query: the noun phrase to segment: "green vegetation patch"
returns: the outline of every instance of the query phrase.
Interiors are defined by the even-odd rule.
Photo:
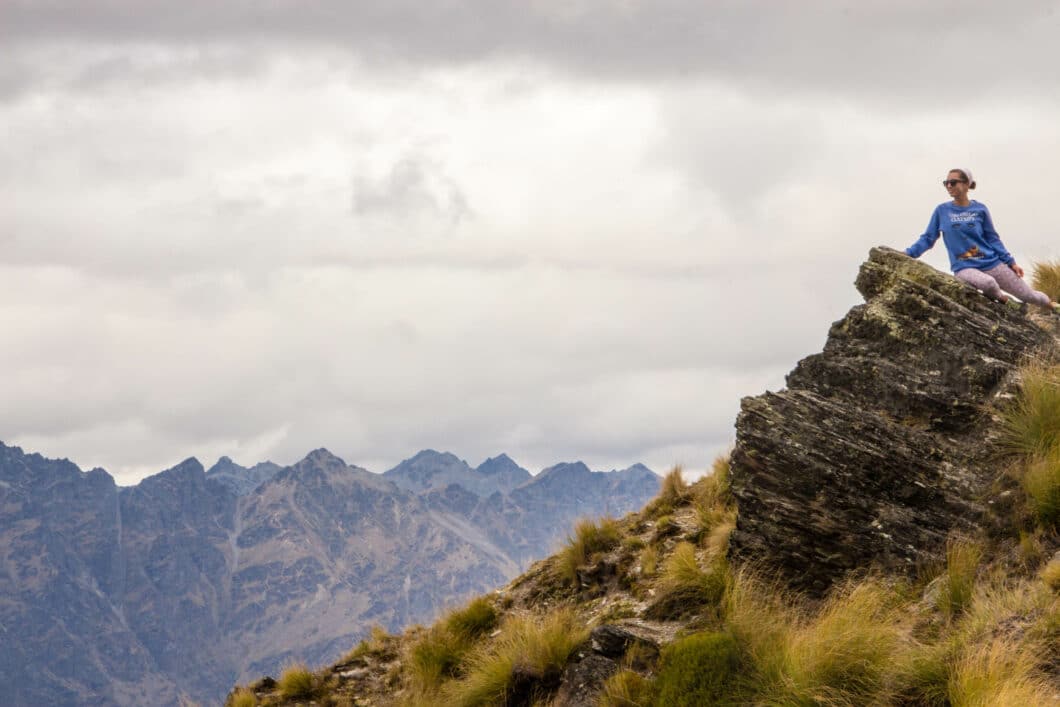
[[[739,704],[735,688],[740,670],[740,650],[734,638],[728,634],[711,632],[692,635],[674,642],[663,650],[660,663],[660,671],[655,683],[656,695],[654,705],[670,707],[706,707],[712,705]]]

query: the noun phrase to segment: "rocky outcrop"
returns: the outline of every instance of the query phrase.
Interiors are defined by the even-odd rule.
[[[1029,355],[1050,353],[1057,344],[1053,333],[1019,312],[992,301],[952,277],[888,248],[875,248],[861,268],[855,284],[866,300],[832,326],[823,352],[802,360],[788,376],[786,390],[743,399],[736,424],[737,438],[732,460],[732,486],[740,514],[730,544],[732,556],[776,568],[794,585],[818,594],[851,569],[875,566],[907,572],[939,558],[949,534],[977,527],[990,500],[986,492],[999,474],[995,464],[997,425],[990,424],[996,399],[1008,391],[1013,370]]]

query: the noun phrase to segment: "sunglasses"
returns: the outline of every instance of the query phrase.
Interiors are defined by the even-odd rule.
[[[955,186],[960,183],[967,183],[967,180],[963,179],[951,179],[947,180],[943,180],[942,184],[946,187],[951,187]]]

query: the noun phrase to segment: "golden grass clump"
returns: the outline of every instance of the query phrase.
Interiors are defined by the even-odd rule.
[[[380,625],[375,625],[371,628],[369,637],[363,640],[343,656],[341,662],[349,662],[368,655],[384,653],[387,649],[388,642],[391,637],[389,633]]]
[[[463,677],[447,684],[442,693],[444,702],[455,707],[481,707],[504,703],[517,676],[521,684],[529,683],[528,688],[536,700],[547,697],[549,684],[554,686],[573,649],[587,638],[589,632],[569,609],[561,609],[543,617],[531,616],[511,617],[502,624],[500,636],[478,647],[468,656]]]
[[[901,616],[901,606],[894,592],[872,579],[840,588],[815,612],[810,614],[799,608],[794,597],[777,585],[769,583],[743,569],[734,573],[722,603],[726,627],[741,648],[744,659],[744,679],[754,686],[754,704],[826,704],[841,705],[888,704],[893,690],[890,677],[905,650],[906,635]]]
[[[697,481],[690,489],[700,535],[705,536],[719,526],[734,522],[735,513],[729,488],[729,461],[727,457],[718,457],[713,464],[713,473]]]
[[[1060,593],[1060,558],[1054,558],[1042,568],[1040,575],[1044,583],[1054,592]]]
[[[308,698],[313,696],[316,690],[316,682],[313,674],[304,663],[294,663],[287,666],[282,673],[277,684],[280,695],[286,699]]]
[[[710,558],[705,568],[700,563],[695,545],[688,542],[680,542],[674,548],[670,556],[664,561],[658,580],[659,597],[646,611],[645,616],[652,619],[672,620],[706,606],[718,606],[723,596],[728,582],[728,565],[724,558]]]
[[[1033,513],[1040,524],[1046,528],[1060,526],[1060,445],[1057,445],[1045,454],[1034,458],[1026,465],[1021,481]]]
[[[779,689],[801,703],[824,702],[851,704],[865,704],[886,698],[886,676],[900,647],[903,635],[893,594],[883,586],[872,581],[865,581],[838,593],[829,600],[814,618],[795,629],[789,636],[786,659],[788,681]]]
[[[645,507],[645,514],[649,517],[656,517],[663,514],[671,513],[675,507],[680,505],[687,501],[690,496],[689,487],[683,477],[682,467],[677,465],[662,479],[659,494]]]
[[[653,691],[651,682],[637,673],[629,670],[620,670],[605,681],[598,702],[599,707],[647,707],[653,703]]]
[[[1031,280],[1033,289],[1042,291],[1048,295],[1053,302],[1060,301],[1060,259],[1056,259],[1051,261],[1033,262],[1033,272]]]
[[[410,683],[416,691],[427,691],[437,688],[446,680],[458,676],[461,662],[467,653],[467,643],[443,626],[437,625],[426,631],[408,647],[406,662],[406,673]]]
[[[464,608],[452,611],[443,620],[446,628],[454,634],[467,641],[472,641],[495,628],[499,619],[498,613],[488,597],[480,596],[470,601]]]
[[[406,661],[407,665],[406,673],[410,684],[417,693],[428,693],[435,690],[447,680],[457,677],[461,674],[463,661],[477,640],[496,626],[499,619],[497,611],[487,597],[477,597],[463,608],[450,611],[442,619],[412,642],[407,651]]]
[[[983,552],[981,545],[965,538],[953,538],[947,543],[946,562],[946,569],[937,599],[937,605],[947,618],[952,618],[962,612],[971,601],[975,585],[975,580]]]
[[[255,707],[258,703],[255,694],[249,689],[244,687],[240,687],[233,692],[226,703],[226,707]]]
[[[984,645],[972,646],[960,655],[953,666],[948,688],[949,703],[957,707],[985,705],[1038,705],[1055,704],[1055,691],[1037,669],[1035,657],[1027,647],[1008,637],[1000,636]]]
[[[1023,369],[1019,396],[1015,402],[1002,412],[1003,427],[1008,444],[1014,451],[1028,457],[1045,456],[1060,444],[1060,366],[1035,363],[1027,366]]]
[[[586,565],[594,554],[610,550],[620,543],[621,533],[616,520],[609,518],[604,518],[598,523],[588,519],[584,519],[578,522],[573,535],[568,536],[567,543],[558,556],[557,570],[561,578],[571,584],[577,581],[577,569]]]
[[[655,575],[658,569],[659,553],[658,548],[650,544],[642,550],[639,557],[639,563],[641,570],[641,575],[645,577],[651,577]]]

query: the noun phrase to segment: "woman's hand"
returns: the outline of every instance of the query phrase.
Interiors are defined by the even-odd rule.
[[[1010,267],[1018,277],[1023,278],[1024,276],[1024,272],[1023,268],[1019,266],[1016,262],[1013,262]]]

